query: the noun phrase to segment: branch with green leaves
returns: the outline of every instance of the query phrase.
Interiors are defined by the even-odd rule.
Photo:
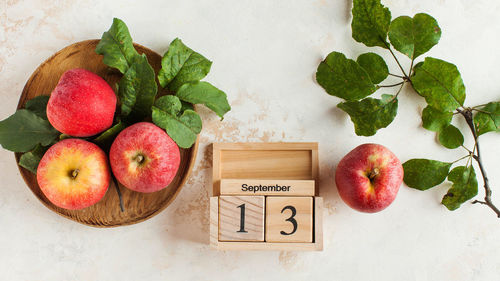
[[[471,203],[478,203],[488,206],[500,217],[500,212],[491,199],[492,193],[481,157],[478,139],[480,135],[490,132],[500,132],[500,102],[491,102],[480,106],[468,107],[464,105],[466,96],[465,87],[457,67],[451,63],[436,58],[428,57],[416,64],[416,59],[427,52],[440,41],[441,29],[436,20],[428,14],[420,13],[413,17],[401,16],[391,20],[391,11],[381,4],[380,0],[353,0],[352,38],[369,47],[380,47],[387,50],[396,63],[399,74],[390,72],[386,62],[380,55],[370,52],[359,55],[356,60],[350,59],[340,52],[332,52],[319,65],[316,74],[317,83],[329,94],[344,99],[336,106],[348,114],[354,124],[355,133],[360,136],[372,136],[380,129],[387,127],[396,118],[398,107],[398,97],[405,85],[410,85],[416,93],[425,99],[427,106],[422,112],[422,126],[426,129],[436,132],[439,143],[449,149],[463,148],[466,152],[464,156],[451,163],[425,159],[412,159],[404,163],[404,181],[409,187],[424,191],[447,180],[452,182],[452,186],[444,196],[441,203],[451,210],[459,208],[461,204],[475,197],[479,191],[473,160],[477,163],[483,179],[485,194],[484,200],[475,200]],[[464,137],[460,129],[451,124],[456,115],[464,118],[475,142],[472,149],[464,147]],[[405,70],[393,49],[407,56],[410,61],[410,68]],[[380,99],[369,97],[380,89],[385,90],[393,87],[397,89],[394,94],[382,94]],[[381,84],[389,76],[401,80],[397,83]],[[451,167],[461,161],[466,161],[465,165]]]

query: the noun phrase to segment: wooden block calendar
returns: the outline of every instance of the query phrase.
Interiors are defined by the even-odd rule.
[[[210,243],[213,248],[223,250],[323,250],[322,216],[322,198],[318,196],[318,143],[213,143],[213,195],[210,199]]]

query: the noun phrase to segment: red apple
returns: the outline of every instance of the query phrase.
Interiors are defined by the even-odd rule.
[[[338,191],[344,202],[354,209],[363,212],[371,213],[378,212],[384,209],[393,202],[402,183],[404,173],[402,165],[398,158],[389,150],[384,146],[377,144],[364,144],[357,147],[347,154],[339,163],[336,170],[335,179]]]
[[[118,181],[126,187],[132,190],[140,192],[152,192],[160,190],[168,186],[174,178],[178,170],[180,163],[180,153],[179,148],[175,142],[170,138],[164,130],[151,123],[145,122],[139,122],[125,129],[117,136],[112,145],[110,151],[110,160],[112,171]]]
[[[47,106],[47,116],[49,121],[55,129],[65,134],[78,137],[88,137],[99,133],[109,128],[112,124],[116,106],[117,99],[115,94],[111,87],[99,76],[89,71],[82,69],[72,69],[63,73],[57,85],[51,94]]]
[[[57,143],[48,149],[42,158],[37,169],[37,180],[41,190],[48,200],[58,207],[74,210],[81,209],[92,205],[98,202],[105,194],[108,188],[110,181],[110,171],[108,166],[106,154],[96,145],[90,142],[79,139],[66,139]]]

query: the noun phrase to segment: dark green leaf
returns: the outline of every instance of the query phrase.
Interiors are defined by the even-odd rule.
[[[461,204],[467,201],[477,195],[478,191],[478,184],[475,173],[474,169],[472,165],[468,167],[462,166],[456,167],[449,173],[448,178],[449,181],[453,182],[452,188],[449,189],[447,193],[443,198],[441,203],[447,207],[451,211],[455,210],[459,208]]]
[[[365,53],[360,55],[357,59],[357,63],[367,72],[373,83],[377,84],[381,82],[387,78],[389,72],[386,64],[382,57],[377,54],[369,52],[371,53]]]
[[[351,119],[354,124],[356,134],[362,136],[369,136],[374,135],[377,131],[379,129],[387,127],[394,119],[397,113],[398,101],[394,96],[388,95],[384,95],[382,100],[371,98],[366,98],[360,101],[350,101],[338,104],[337,106],[344,111],[349,114]]]
[[[478,136],[483,134],[489,132],[493,131],[500,132],[500,102],[490,102],[485,106],[479,109],[479,111],[474,117],[474,123],[476,131]]]
[[[352,37],[357,41],[370,47],[375,46],[379,46],[387,49],[389,45],[386,40],[391,18],[391,14],[388,8],[384,7],[380,2],[380,0],[353,0],[353,10],[352,8],[353,19],[351,24],[352,30]]]
[[[325,60],[321,62],[317,69],[316,78],[317,82],[325,89],[328,94],[350,101],[353,101],[361,99],[371,94],[377,90],[376,86],[372,82],[367,72],[353,60],[346,58],[344,54],[337,52],[332,52],[327,56]]]
[[[219,117],[223,118],[224,114],[228,112],[231,108],[228,102],[226,94],[209,83],[207,82],[195,82],[191,83],[187,83],[181,86],[176,94],[176,95],[180,100],[194,104],[203,104],[215,112]]]
[[[16,152],[24,152],[29,151],[39,144],[47,146],[53,142],[61,134],[52,127],[50,123],[29,110],[21,109],[3,121],[0,121],[0,143],[4,149]]]
[[[109,30],[104,33],[95,50],[97,54],[103,55],[103,63],[111,67],[117,68],[122,74],[126,73],[129,67],[135,60],[137,56],[139,56],[137,52],[133,46],[133,42],[126,24],[121,20],[117,18],[113,18],[113,23]]]
[[[406,55],[411,59],[414,59],[430,50],[433,46],[437,44],[441,35],[441,30],[436,20],[428,14],[420,13],[411,18],[404,15],[393,20],[390,26],[388,34],[390,40],[395,49]]]
[[[22,154],[19,160],[19,165],[27,169],[33,173],[36,174],[37,168],[40,161],[47,150],[48,150],[49,146],[45,146],[37,145],[32,151]]]
[[[51,96],[41,95],[43,96],[38,96],[26,102],[25,107],[25,109],[29,110],[36,114],[38,116],[46,120],[47,120],[46,109],[48,101],[50,97]]]
[[[438,137],[439,141],[443,146],[447,148],[452,149],[462,146],[465,138],[463,136],[459,129],[454,126],[450,124],[449,125],[445,127],[438,133]]]
[[[449,125],[451,121],[453,116],[453,112],[442,112],[428,105],[422,112],[422,118],[423,124],[422,126],[428,130],[438,132]]]
[[[186,110],[194,110],[194,108],[193,104],[189,103],[190,102],[181,101],[182,106],[181,107],[180,113],[184,112]]]
[[[102,147],[108,148],[114,139],[126,126],[123,122],[119,122],[107,130],[103,132],[97,137],[94,140],[95,143]]]
[[[168,95],[160,98],[156,101],[153,107],[153,114],[152,112],[153,121],[156,125],[166,130],[167,134],[182,148],[188,148],[192,146],[196,140],[197,134],[199,134],[202,128],[202,121],[198,114],[192,110],[185,110],[179,117],[180,110],[182,106],[180,100],[175,96]]]
[[[141,121],[145,118],[151,116],[151,106],[153,105],[157,92],[157,85],[155,79],[155,74],[153,69],[149,64],[145,55],[143,55],[138,57],[123,76],[118,84],[118,93],[121,104],[121,115],[126,116],[131,115],[126,119],[133,122],[137,121]]]
[[[177,38],[171,42],[168,50],[164,55],[162,59],[162,68],[158,75],[158,79],[162,87],[168,86],[169,89],[175,91],[182,85],[189,82],[195,82],[204,78],[210,70],[212,62],[207,59],[200,54],[195,52],[191,49],[182,43],[180,39]]]
[[[420,190],[426,190],[439,184],[443,182],[447,177],[452,164],[453,163],[447,163],[434,160],[422,159],[411,159],[403,164],[404,174],[404,181],[407,186]]]
[[[414,88],[417,92],[425,98],[428,104],[436,109],[444,112],[449,111],[453,111],[464,103],[465,97],[465,87],[459,72],[456,66],[450,63],[435,58],[427,57],[423,64],[418,64],[414,69],[415,73],[411,80]]]

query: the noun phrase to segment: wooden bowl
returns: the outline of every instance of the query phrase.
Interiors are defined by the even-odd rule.
[[[29,188],[42,203],[51,210],[67,218],[86,225],[97,227],[113,227],[137,223],[150,218],[162,211],[173,201],[190,174],[195,161],[198,144],[198,140],[190,149],[181,149],[181,163],[176,176],[170,185],[163,190],[147,194],[132,191],[120,185],[125,211],[120,211],[118,193],[112,183],[103,199],[93,206],[80,210],[69,210],[57,207],[44,196],[37,183],[36,175],[18,165],[21,174]],[[74,68],[83,68],[93,72],[102,77],[113,87],[122,76],[117,70],[107,67],[102,61],[102,56],[95,53],[95,48],[100,40],[88,40],[73,44],[59,51],[40,65],[30,77],[24,88],[18,104],[18,109],[23,108],[26,102],[34,97],[41,95],[49,95],[56,86],[61,75],[67,70]],[[133,44],[139,53],[145,53],[149,62],[157,74],[161,66],[161,56],[155,52],[141,45]],[[18,164],[21,153],[15,153],[16,161]],[[159,95],[165,94],[159,86]]]

